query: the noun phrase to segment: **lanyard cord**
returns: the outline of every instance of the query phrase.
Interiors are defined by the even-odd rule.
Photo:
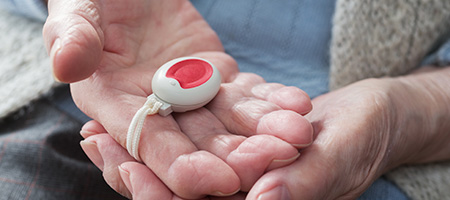
[[[126,147],[130,155],[134,157],[137,161],[142,161],[139,156],[138,150],[140,139],[141,132],[144,124],[145,119],[147,115],[152,115],[157,113],[163,104],[157,100],[154,96],[148,96],[147,100],[143,106],[137,111],[132,120],[127,133],[127,138]]]

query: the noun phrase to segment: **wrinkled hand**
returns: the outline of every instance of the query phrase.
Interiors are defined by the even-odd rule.
[[[323,95],[313,100],[314,110],[306,116],[313,123],[315,139],[312,145],[302,151],[302,155],[292,164],[266,172],[253,186],[248,194],[241,193],[228,197],[232,199],[264,200],[309,199],[354,199],[361,195],[381,174],[405,161],[400,152],[409,153],[406,148],[405,139],[395,133],[396,127],[397,111],[394,107],[389,83],[378,80],[368,80],[359,82],[340,90]],[[116,169],[120,165],[118,173],[124,181],[127,189],[133,192],[133,197],[144,200],[146,196],[158,199],[170,199],[175,198],[167,187],[160,183],[153,173],[142,165],[132,160],[126,151],[106,134],[100,134],[106,131],[98,124],[90,121],[83,129],[88,129],[97,134],[87,137],[84,145],[96,145],[96,152],[90,152],[106,163],[101,166]],[[277,151],[269,147],[261,147],[270,150]],[[111,154],[111,148],[115,153]]]
[[[49,0],[49,16],[44,28],[44,37],[52,59],[54,74],[58,80],[71,83],[72,94],[78,107],[88,115],[100,123],[104,128],[121,146],[125,146],[126,133],[131,120],[136,111],[142,106],[151,91],[151,79],[157,68],[170,59],[183,56],[195,56],[204,58],[212,62],[221,72],[224,83],[216,99],[205,108],[183,114],[178,114],[164,118],[158,115],[148,117],[143,128],[139,149],[140,155],[148,170],[175,194],[184,198],[198,198],[208,194],[213,195],[228,195],[240,190],[248,190],[264,171],[287,165],[298,157],[298,150],[291,145],[301,148],[309,145],[312,140],[312,129],[308,121],[300,115],[311,111],[311,106],[308,96],[301,90],[276,84],[265,83],[260,77],[248,74],[239,74],[235,61],[224,53],[222,45],[216,35],[188,1],[155,1],[121,0],[114,1],[98,0],[63,1]],[[106,181],[120,192],[124,185],[112,171],[104,174]]]
[[[401,116],[399,109],[407,104],[408,100],[401,94],[401,90],[392,80],[386,79],[377,80],[371,79],[358,82],[344,88],[318,97],[313,100],[314,110],[306,116],[313,125],[315,138],[313,144],[302,152],[302,156],[291,165],[271,171],[262,176],[248,194],[247,199],[256,199],[261,196],[261,200],[270,199],[356,199],[380,176],[388,170],[405,162],[405,158],[417,150],[411,151],[411,143],[414,150],[420,142],[407,143],[408,134],[412,134],[412,130],[402,135],[399,126],[398,119],[410,119],[406,116]]]

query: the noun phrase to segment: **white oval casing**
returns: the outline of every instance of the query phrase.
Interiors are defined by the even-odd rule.
[[[171,105],[171,109],[175,112],[183,112],[199,108],[205,105],[214,98],[220,89],[221,77],[217,68],[211,63],[205,59],[194,57],[180,57],[182,58],[177,58],[166,63],[157,70],[154,75],[152,81],[152,87],[153,93],[160,100]],[[182,88],[178,80],[167,77],[167,73],[170,68],[178,63],[188,60],[196,60],[208,63],[212,69],[212,73],[209,79],[205,82],[198,86],[186,89]]]

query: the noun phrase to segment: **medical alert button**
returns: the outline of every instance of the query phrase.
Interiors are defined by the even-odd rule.
[[[219,90],[220,89],[221,77],[219,72],[215,66],[207,60],[195,57],[182,57],[169,61],[158,69],[153,77],[152,84],[153,95],[164,104],[160,109],[159,113],[164,116],[168,115],[171,111],[178,112],[183,112],[196,109],[202,107],[214,98]]]

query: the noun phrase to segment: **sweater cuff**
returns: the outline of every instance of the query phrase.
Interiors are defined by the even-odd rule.
[[[48,13],[47,7],[43,1],[41,0],[3,0],[1,1],[0,2],[0,7],[9,11],[13,13],[19,14],[24,16],[44,22],[46,20]]]

